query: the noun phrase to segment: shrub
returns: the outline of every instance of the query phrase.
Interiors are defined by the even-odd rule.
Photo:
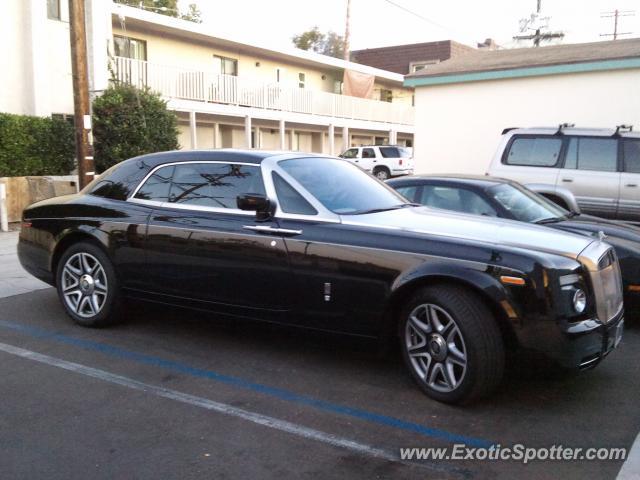
[[[148,90],[142,90],[129,85],[117,84],[111,86],[93,102],[93,121],[94,151],[96,170],[100,172],[123,160],[140,155],[153,152],[171,150],[179,148],[178,139],[177,118],[175,114],[167,109],[166,102],[161,99],[159,95]]]
[[[68,122],[62,119],[0,113],[0,177],[7,176],[21,176],[64,175],[69,174],[74,167],[74,159],[75,151],[73,126]]]

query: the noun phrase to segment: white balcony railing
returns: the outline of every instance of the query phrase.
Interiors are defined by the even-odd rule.
[[[289,88],[277,83],[266,84],[247,78],[180,68],[116,56],[113,63],[115,77],[119,82],[131,84],[140,87],[148,87],[166,97],[172,98],[259,108],[289,112],[399,124],[414,125],[414,108],[410,106],[366,99],[301,88]]]

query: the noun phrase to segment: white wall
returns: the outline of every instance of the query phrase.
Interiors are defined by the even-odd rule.
[[[624,123],[634,124],[640,130],[640,69],[634,69],[505,80],[496,80],[416,88],[416,116],[414,154],[417,173],[461,173],[484,174],[498,145],[502,129],[509,127],[551,126],[566,122],[582,127],[611,127]]]

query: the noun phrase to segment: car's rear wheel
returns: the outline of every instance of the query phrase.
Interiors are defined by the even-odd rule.
[[[377,178],[382,181],[384,181],[390,178],[391,176],[389,169],[388,168],[379,166],[380,167],[375,167],[373,170],[373,175]]]
[[[81,242],[73,245],[64,252],[58,263],[56,284],[59,297],[68,315],[78,324],[89,327],[99,327],[114,323],[119,317],[122,300],[119,285],[112,265],[106,254],[97,246],[88,242]]]
[[[504,373],[505,351],[500,331],[492,313],[474,293],[457,286],[437,286],[424,288],[416,292],[410,299],[400,313],[400,340],[405,363],[414,379],[425,393],[436,400],[448,403],[468,402],[489,394],[499,385]]]

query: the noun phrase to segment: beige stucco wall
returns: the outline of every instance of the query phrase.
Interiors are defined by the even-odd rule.
[[[3,10],[0,19],[0,40],[6,47],[0,57],[0,72],[2,72],[2,87],[0,91],[0,112],[46,116],[52,113],[73,113],[73,105],[69,45],[68,2],[61,1],[61,20],[52,20],[47,18],[46,0],[3,1]]]
[[[284,69],[281,74],[282,84],[298,86],[298,73],[305,73],[306,79],[306,88],[325,91],[333,92],[335,76],[334,72],[289,64],[221,48],[217,46],[191,42],[177,38],[161,36],[153,33],[132,29],[123,30],[118,26],[114,25],[113,30],[114,35],[122,35],[136,38],[147,41],[147,58],[149,62],[175,66],[203,71],[212,71],[213,67],[212,55],[217,55],[238,59],[238,75],[251,78],[263,82],[276,82],[276,68],[280,67]],[[321,75],[325,75],[324,81]]]
[[[583,127],[612,127],[624,123],[640,126],[640,69],[560,75],[507,80],[497,80],[416,88],[416,113],[414,155],[417,173],[441,172],[484,174],[496,149],[503,129],[509,127],[552,126],[567,122]]]

